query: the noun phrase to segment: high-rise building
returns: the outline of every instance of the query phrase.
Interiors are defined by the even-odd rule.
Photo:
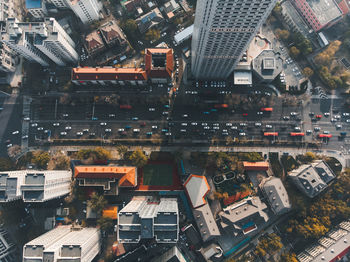
[[[54,18],[48,18],[43,22],[19,22],[14,18],[7,18],[6,30],[2,34],[2,41],[9,47],[30,61],[37,62],[44,66],[48,66],[51,59],[56,64],[62,66],[69,64],[75,64],[78,60],[78,55],[75,49],[75,44],[68,34],[64,30],[56,21]]]
[[[9,234],[4,228],[0,227],[0,261],[3,262],[11,262],[18,261],[17,253],[16,250],[16,246],[12,240]]]
[[[42,202],[61,197],[68,194],[70,192],[71,176],[71,172],[64,170],[50,170],[46,171],[30,170],[20,170],[16,171],[8,171],[0,172],[0,203],[13,201],[19,199],[23,199],[24,202]]]
[[[68,224],[63,226],[59,226],[52,230],[36,238],[24,245],[23,250],[23,262],[36,261],[72,261],[89,262],[93,260],[100,251],[100,240],[101,242],[100,230],[96,228],[88,228],[72,227]]]
[[[87,24],[100,19],[100,12],[102,8],[102,5],[100,1],[96,0],[66,0],[67,4],[72,10],[80,19],[84,24]]]
[[[196,79],[223,79],[228,78],[233,71],[250,42],[257,32],[273,8],[277,0],[203,0],[197,2],[195,17],[194,29],[192,39],[192,72]]]

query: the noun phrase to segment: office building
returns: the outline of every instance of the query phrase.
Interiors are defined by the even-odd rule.
[[[48,13],[46,6],[46,2],[43,0],[26,0],[25,5],[26,3],[26,8],[31,15],[35,18],[37,19],[44,18]]]
[[[6,23],[6,19],[9,17],[13,17],[15,16],[14,7],[14,1],[8,0],[0,0],[0,23],[2,24]]]
[[[96,228],[89,228],[73,227],[69,225],[62,226],[59,226],[52,230],[36,238],[24,245],[23,250],[23,262],[38,261],[70,261],[91,262],[100,251],[100,243],[101,241],[100,230]]]
[[[98,0],[66,0],[68,6],[84,24],[92,23],[93,21],[101,19],[100,18],[100,13],[102,9],[102,5],[100,1]]]
[[[178,241],[179,225],[179,215],[177,199],[167,198],[162,198],[159,200],[146,197],[135,197],[122,209],[121,209],[118,215],[118,242],[123,243],[138,243],[142,239],[155,239],[156,242],[161,243],[175,243]]]
[[[61,66],[68,64],[72,64],[76,63],[78,59],[78,55],[75,49],[75,44],[69,36],[57,22],[54,18],[48,18],[43,22],[19,22],[14,18],[8,18],[5,31],[2,34],[2,41],[10,48],[30,61],[36,62],[44,66],[49,66],[50,60],[54,63]]]
[[[282,72],[283,66],[283,60],[280,53],[276,52],[273,50],[263,50],[254,60],[253,58],[252,65],[253,71],[255,75],[259,82],[266,83],[270,83]]]
[[[137,185],[137,167],[119,166],[76,166],[74,170],[74,178],[78,181],[78,185],[84,187],[98,187],[103,189],[105,195],[119,195],[119,188],[131,188]]]
[[[153,258],[151,262],[185,262],[187,261],[184,256],[181,252],[179,248],[176,246],[174,246],[168,250],[160,256],[154,259]]]
[[[255,36],[262,24],[270,13],[277,1],[278,0],[214,0],[210,1],[198,1],[196,9],[193,35],[192,38],[192,66],[191,64],[192,73],[196,79],[225,79],[229,77],[245,51],[253,37]]]
[[[298,168],[292,171],[288,176],[302,193],[311,198],[312,198],[320,194],[323,190],[327,188],[329,183],[335,178],[335,174],[333,172],[327,164],[327,163],[321,160],[317,160],[309,164],[302,165]]]
[[[67,171],[49,170],[45,171],[31,170],[19,170],[17,171],[8,171],[0,172],[0,203],[13,201],[19,199],[23,199],[24,202],[43,202],[64,196],[70,192],[71,178],[71,172]]]

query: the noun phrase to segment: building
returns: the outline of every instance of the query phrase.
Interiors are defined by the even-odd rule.
[[[268,201],[271,208],[273,212],[277,215],[283,214],[289,212],[291,209],[291,204],[286,190],[280,178],[274,177],[271,177],[264,179],[260,185],[260,187],[265,196]]]
[[[175,13],[180,9],[180,5],[174,0],[171,0],[167,2],[163,5],[163,10],[167,17],[169,19],[173,18]]]
[[[280,53],[276,52],[273,50],[263,50],[252,62],[252,66],[253,70],[258,80],[259,78],[259,82],[269,83],[273,81],[281,72],[283,68],[283,60]]]
[[[320,31],[320,30],[331,26],[338,22],[343,16],[349,12],[349,8],[346,1],[342,0],[338,1],[334,0],[291,0],[297,10],[302,15],[304,19],[312,29],[316,32]]]
[[[124,0],[120,2],[122,7],[129,13],[133,13],[136,12],[137,9],[146,4],[146,1],[144,0]]]
[[[191,38],[192,37],[194,25],[191,25],[175,35],[174,34],[174,39],[177,45],[178,45]]]
[[[102,214],[103,217],[107,217],[112,219],[113,220],[117,220],[118,216],[118,206],[116,205],[111,205],[107,206],[103,209]]]
[[[200,252],[206,261],[216,261],[215,258],[219,260],[219,258],[221,258],[223,254],[223,249],[222,251],[221,247],[214,243],[210,243],[210,244],[201,248]],[[214,259],[212,260],[210,259],[214,257]]]
[[[156,242],[161,243],[175,243],[178,241],[179,225],[178,206],[177,199],[167,198],[161,198],[160,200],[144,197],[134,197],[118,214],[118,231],[117,238],[119,243],[138,243],[142,239],[155,239]]]
[[[268,209],[265,203],[261,202],[259,197],[256,196],[247,198],[239,202],[229,206],[219,213],[220,220],[221,220],[220,224],[223,229],[228,233],[234,236],[242,235],[247,235],[253,232],[258,229],[261,225],[265,224],[269,219],[268,213]]]
[[[247,171],[267,171],[269,168],[269,163],[267,162],[262,162],[264,161],[258,162],[250,162],[244,161],[243,164],[244,170]]]
[[[174,66],[173,49],[165,48],[149,48],[145,50],[145,69],[147,74],[151,79],[152,83],[167,83],[172,81]]]
[[[138,26],[138,28],[141,34],[143,34],[150,29],[159,25],[164,22],[164,18],[158,8],[156,8],[135,20]]]
[[[303,18],[295,8],[291,1],[283,1],[281,4],[281,9],[282,7],[281,14],[282,16],[289,28],[296,32],[298,32],[302,34],[306,39],[309,35],[311,30],[309,26],[306,23]]]
[[[216,237],[220,236],[220,232],[217,226],[216,222],[209,205],[206,200],[206,196],[210,191],[210,187],[205,176],[193,175],[192,173],[187,179],[184,184],[185,189],[190,201],[193,208],[192,210],[193,214],[195,220],[203,241],[208,241]]]
[[[303,193],[309,197],[312,198],[320,194],[323,190],[327,188],[329,183],[335,178],[335,174],[333,172],[327,164],[327,163],[321,160],[317,160],[310,164],[301,165],[300,167],[294,170],[289,173],[289,177],[302,193]]]
[[[0,227],[0,261],[3,262],[14,262],[18,260],[17,254],[16,246],[11,239],[9,234],[4,228]]]
[[[0,60],[1,58],[0,66],[0,70],[4,72],[14,72],[16,69],[17,61],[18,61],[16,53],[12,50],[5,44],[4,43],[0,43]]]
[[[173,246],[173,247],[166,251],[165,253],[158,257],[150,261],[153,262],[185,262],[187,261],[184,256],[181,252],[177,246]]]
[[[2,34],[2,41],[10,48],[30,61],[36,62],[44,66],[48,66],[50,60],[54,63],[61,66],[68,64],[72,64],[76,63],[78,59],[78,55],[75,49],[75,44],[71,38],[56,21],[54,18],[48,18],[43,22],[19,22],[14,18],[8,18],[5,31]]]
[[[119,195],[119,187],[124,188],[131,188],[137,185],[137,167],[117,166],[75,166],[74,171],[74,177],[78,182],[79,186],[86,187],[101,187],[104,191],[104,195]]]
[[[317,243],[307,248],[297,256],[298,261],[303,262],[321,262],[326,261],[330,262],[343,261],[349,261],[345,257],[350,251],[350,221],[348,220],[339,224],[337,228],[329,232],[323,237],[318,240]]]
[[[10,202],[19,199],[23,199],[24,202],[43,202],[64,196],[70,192],[71,178],[71,172],[63,170],[62,171],[54,170],[41,171],[37,170],[20,170],[16,171],[8,171],[0,172],[0,202]]]
[[[36,238],[24,245],[23,250],[23,262],[36,261],[74,261],[89,262],[93,260],[100,251],[100,243],[101,241],[100,230],[96,228],[76,228],[69,225],[59,226],[52,230]]]
[[[196,9],[193,35],[192,40],[192,73],[196,79],[225,79],[229,77],[253,38],[257,33],[262,24],[266,19],[278,0],[214,0],[212,1],[198,1]]]
[[[48,13],[46,6],[46,2],[43,0],[26,0],[26,8],[31,15],[35,18],[37,19],[44,18]]]
[[[99,32],[96,30],[94,30],[94,31],[88,34],[85,38],[85,45],[86,49],[90,55],[93,55],[101,52],[105,50],[106,48],[101,37]]]
[[[121,29],[114,20],[111,20],[104,24],[100,27],[100,31],[103,39],[105,41],[106,45],[111,47],[112,46],[116,45],[121,46],[127,45],[127,41],[125,36]]]
[[[85,24],[91,23],[96,20],[100,20],[100,13],[103,7],[100,1],[98,0],[66,0],[67,4],[79,19]]]
[[[6,23],[6,19],[10,17],[14,17],[15,16],[14,7],[14,2],[9,0],[0,0],[0,22],[1,24],[5,24]]]

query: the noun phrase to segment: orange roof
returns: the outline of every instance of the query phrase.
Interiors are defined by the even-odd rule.
[[[121,167],[111,166],[76,166],[74,170],[74,178],[104,178],[109,179],[115,178],[119,179],[118,185],[121,187],[135,187],[137,182],[136,175],[136,167],[129,167],[125,166]]]
[[[168,18],[171,19],[173,16],[174,18],[174,13],[172,12],[168,12],[170,13],[167,13]]]
[[[244,161],[243,164],[245,170],[264,170],[264,171],[268,170],[269,166],[269,163],[267,162],[262,162],[264,161],[258,162],[248,162]]]
[[[172,73],[174,69],[173,53],[173,49],[167,48],[147,48],[145,54],[145,69],[149,77],[154,78],[170,78],[172,77]],[[154,54],[165,54],[165,68],[154,68],[152,62],[152,55]]]
[[[73,68],[72,73],[72,80],[86,81],[93,80],[130,80],[128,81],[137,80],[147,80],[147,76],[146,71],[141,68],[118,68],[104,67],[100,68],[88,67],[84,67],[82,68]]]
[[[206,195],[210,192],[210,187],[205,176],[191,174],[187,179],[184,184],[184,186],[189,197],[193,208],[196,208],[203,205],[207,203],[206,198],[205,200]]]
[[[103,211],[102,216],[104,217],[108,217],[114,220],[116,220],[118,216],[117,217],[118,211],[118,206],[114,205],[110,205],[112,206],[107,206]]]

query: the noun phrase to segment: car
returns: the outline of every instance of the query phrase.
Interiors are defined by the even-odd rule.
[[[182,117],[184,118],[188,118],[188,115],[187,114],[183,114]]]
[[[266,125],[265,127],[268,129],[272,129],[272,125]]]
[[[330,132],[326,130],[322,132],[324,133],[322,134],[330,134]]]
[[[259,127],[263,125],[259,122],[256,122],[255,125],[257,127]]]
[[[124,128],[120,128],[119,127],[118,132],[124,132],[125,131]]]
[[[82,136],[83,134],[83,132],[77,132],[76,135],[78,136]]]
[[[308,134],[308,135],[312,133],[312,130],[306,130],[306,134]]]
[[[181,126],[187,126],[187,123],[181,123]]]
[[[228,136],[229,135],[228,132],[222,132],[223,137],[224,136]]]
[[[317,116],[316,114],[316,119],[321,119],[322,117],[322,115],[318,114]]]
[[[64,114],[61,116],[66,117],[70,116],[68,115],[70,114]]]
[[[213,123],[213,126],[219,126],[219,123]]]
[[[23,120],[26,121],[30,121],[30,118],[28,117],[24,117]]]
[[[93,122],[94,121],[98,120],[98,118],[96,117],[92,117]]]
[[[241,132],[240,131],[239,136],[246,136],[246,133],[245,132]]]
[[[211,127],[207,126],[202,127],[207,130],[210,129],[210,128]]]
[[[204,122],[203,124],[202,122],[202,126],[207,126],[208,124]]]
[[[336,119],[340,119],[342,117],[339,115],[334,115],[333,117]]]
[[[185,129],[180,129],[180,132],[185,133],[183,132],[187,132],[187,130]]]
[[[96,135],[93,131],[92,133],[89,133],[90,138],[91,137],[94,137]]]
[[[342,127],[342,125],[338,124],[336,126],[337,129],[341,129]]]
[[[140,129],[133,129],[134,134],[135,133],[139,133],[140,131]]]
[[[109,114],[110,119],[111,118],[114,118],[115,116],[115,114]]]
[[[248,116],[248,113],[244,113],[241,115],[245,116]]]
[[[89,132],[89,129],[83,129],[83,133],[85,133]]]
[[[60,132],[61,137],[62,136],[66,136],[67,134],[67,132]]]
[[[138,119],[138,117],[132,117],[133,122],[134,121],[137,121]]]
[[[152,112],[155,111],[155,108],[149,108],[148,110]]]
[[[294,128],[295,131],[300,131],[301,129],[301,128],[297,126],[295,127]]]
[[[49,133],[49,130],[45,129],[44,132],[45,133]]]
[[[38,125],[38,123],[34,123],[30,125],[33,127],[37,127]]]
[[[73,128],[71,126],[67,126],[66,125],[65,130],[71,130]]]
[[[291,112],[290,114],[291,116],[295,116],[299,114],[296,112]]]
[[[330,116],[330,113],[329,112],[325,112],[324,115],[326,117]]]
[[[213,129],[218,130],[221,128],[218,126],[214,126]]]
[[[337,119],[333,118],[332,117],[330,121],[333,122],[337,122]]]
[[[22,139],[28,139],[28,135],[24,135],[23,134]]]
[[[106,122],[102,122],[101,121],[100,126],[106,126],[108,124]]]
[[[350,113],[346,112],[345,111],[342,115],[345,117],[346,117],[350,116]]]
[[[240,125],[241,127],[246,126],[247,126],[247,123],[242,123],[244,122],[240,123]]]
[[[207,111],[206,111],[204,112],[203,113],[203,114],[208,115],[211,113]]]
[[[162,115],[168,115],[170,113],[168,111],[164,111],[163,113],[162,111]]]
[[[258,111],[257,114],[258,115],[263,115],[263,112],[262,111]]]
[[[193,126],[197,126],[197,122],[192,122],[191,125]]]
[[[7,145],[7,148],[9,148],[13,146],[14,145],[10,143],[10,144]]]
[[[349,123],[350,123],[350,119],[347,119],[346,122]]]
[[[13,135],[19,134],[19,131],[17,130],[15,131],[13,131],[12,134]]]
[[[112,132],[112,130],[110,129],[105,129],[105,132],[108,133]]]
[[[155,125],[150,128],[154,129],[158,129],[158,126],[155,126]]]
[[[165,136],[169,136],[173,135],[169,132],[165,133]]]
[[[54,128],[55,127],[57,127],[61,124],[59,123],[53,123]]]
[[[153,133],[151,132],[147,132],[146,135],[148,136],[152,136]]]
[[[44,130],[43,127],[38,127],[37,130],[40,131]]]
[[[236,126],[232,126],[231,129],[233,130],[237,130],[239,128]]]
[[[310,117],[311,116],[314,116],[316,114],[313,112],[309,112]]]
[[[320,127],[316,126],[314,127],[314,131],[320,131]]]
[[[290,119],[289,116],[285,116],[284,115],[283,120],[288,121]]]
[[[226,126],[232,126],[232,123],[226,123]]]
[[[164,128],[160,131],[162,131],[164,133],[170,131],[168,129]]]

